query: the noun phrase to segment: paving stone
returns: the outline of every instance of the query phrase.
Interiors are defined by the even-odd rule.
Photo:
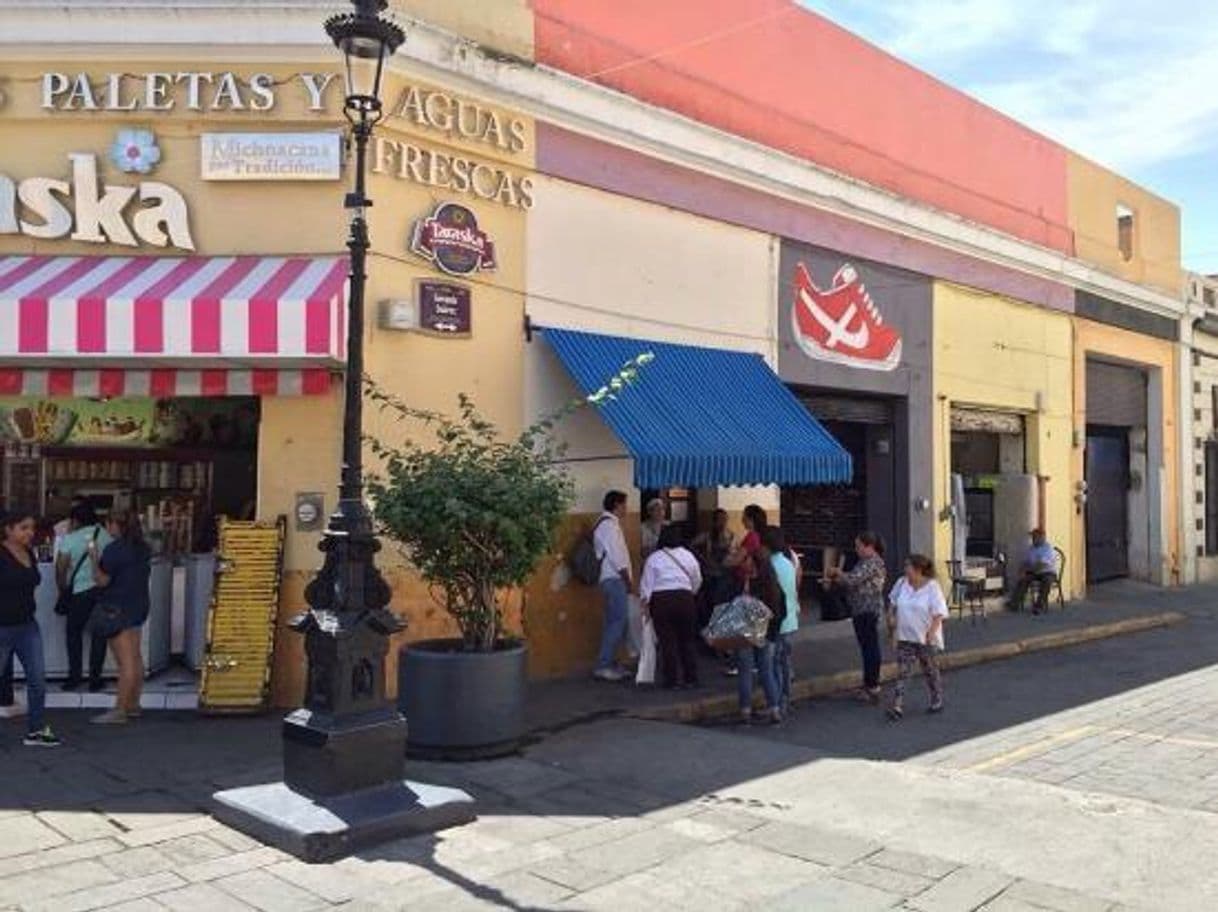
[[[185,836],[211,832],[220,825],[209,817],[200,816],[160,826],[150,826],[118,835],[119,840],[131,847],[156,844]]]
[[[573,891],[569,888],[535,875],[527,871],[518,870],[492,878],[483,884],[482,888],[492,895],[500,907],[514,908],[544,908],[549,907],[570,897]],[[481,889],[474,892],[481,893]]]
[[[206,835],[197,835],[185,836],[158,843],[155,848],[170,859],[175,866],[187,866],[215,860],[231,855],[236,852],[252,850],[260,847],[259,843],[249,840],[243,843],[241,849],[224,845],[217,841],[218,831],[214,831]]]
[[[105,856],[100,860],[118,876],[124,878],[134,878],[145,877],[170,870],[174,867],[174,862],[156,848],[150,846],[131,849]]]
[[[633,873],[658,864],[672,857],[691,850],[701,845],[698,841],[663,827],[656,827],[569,854],[573,861],[622,875]]]
[[[264,912],[303,912],[328,905],[322,898],[276,877],[266,871],[254,870],[217,880],[214,885],[245,903]]]
[[[1001,894],[1001,898],[1008,898],[1021,901],[1057,912],[1105,912],[1112,904],[1102,899],[1087,896],[1076,891],[1031,881],[1019,880]]]
[[[739,840],[790,856],[833,867],[846,865],[872,854],[881,848],[878,844],[844,834],[831,832],[801,825],[779,822],[770,822],[763,826],[739,835]]]
[[[499,850],[476,855],[453,862],[437,857],[436,864],[458,872],[463,876],[479,880],[487,879],[554,858],[561,857],[561,851],[545,843],[534,843],[523,846],[514,846]],[[423,863],[424,868],[428,867],[427,863]]]
[[[834,876],[905,897],[912,897],[924,891],[935,883],[932,879],[863,862],[837,870]]]
[[[577,892],[582,892],[591,890],[619,878],[617,874],[579,862],[568,856],[561,856],[530,865],[528,869],[531,873]]]
[[[248,912],[252,907],[240,901],[227,892],[219,889],[210,883],[200,883],[174,891],[158,894],[155,900],[175,912]]]
[[[1022,900],[1002,894],[979,908],[978,912],[1048,912],[1044,906],[1033,905]]]
[[[563,851],[574,852],[593,846],[601,845],[610,841],[655,828],[656,824],[636,818],[628,817],[610,820],[602,824],[573,831],[550,839],[548,843]]]
[[[123,850],[123,845],[111,838],[80,843],[71,843],[50,849],[0,859],[0,878],[19,873],[65,864],[74,861],[88,860]]]
[[[870,912],[895,908],[901,901],[901,896],[837,877],[829,877],[797,888],[767,901],[765,905],[766,912],[844,912]]]
[[[111,807],[102,807],[103,813],[125,830],[136,830],[147,827],[161,827],[193,820],[200,816],[199,810],[176,795],[161,791],[146,791],[123,796],[110,802]]]
[[[372,877],[330,864],[307,864],[294,859],[272,865],[263,870],[288,883],[301,888],[331,903],[344,903],[384,888],[383,882]]]
[[[669,828],[690,838],[705,842],[716,842],[747,832],[758,829],[771,822],[767,819],[741,812],[726,810],[713,809],[701,811],[693,815],[675,820],[666,824]]]
[[[883,850],[867,858],[868,864],[886,868],[935,880],[943,878],[961,866],[960,865],[941,859],[925,855],[888,849]]]
[[[104,815],[91,811],[44,811],[37,814],[39,819],[71,841],[78,842],[101,838],[117,836],[122,830]]]
[[[148,876],[125,879],[117,883],[87,889],[61,896],[23,904],[24,912],[88,912],[109,907],[178,888],[184,885],[184,880],[169,872],[161,872]]]
[[[997,896],[1013,883],[1013,878],[985,868],[970,866],[961,868],[949,874],[926,891],[908,900],[908,906],[921,912],[971,912]]]
[[[117,905],[106,907],[105,912],[164,912],[165,907],[148,897],[127,901]]]
[[[0,819],[0,858],[25,854],[62,845],[68,841],[64,836],[40,820],[31,812]],[[8,780],[8,772],[4,778]]]
[[[704,912],[709,909],[717,912],[741,912],[750,907],[738,899],[716,891],[708,886],[684,880],[678,880],[657,876],[649,872],[640,872],[580,894],[558,904],[557,909],[570,909],[585,912],[669,912]]]
[[[101,863],[91,860],[74,862],[13,875],[0,880],[0,908],[10,905],[18,905],[54,897],[115,882],[118,877]]]
[[[234,852],[248,851],[259,847],[261,843],[236,830],[220,825],[208,831],[207,838],[216,842]]]
[[[503,840],[512,844],[525,844],[549,839],[571,832],[572,828],[553,819],[519,814],[491,816],[484,816],[480,814],[479,819],[471,826],[480,835]]]
[[[239,874],[274,864],[286,860],[287,856],[279,850],[267,846],[255,850],[225,856],[212,860],[182,867],[177,870],[186,881],[193,883],[210,881]]]
[[[826,876],[829,869],[824,866],[735,841],[730,841],[701,847],[671,859],[654,873],[661,879],[699,887],[714,894],[740,901],[755,902],[779,895]]]

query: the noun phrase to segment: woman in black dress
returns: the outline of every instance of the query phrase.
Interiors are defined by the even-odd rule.
[[[14,653],[22,666],[25,675],[28,707],[27,730],[23,743],[31,747],[56,747],[60,742],[45,721],[45,660],[40,629],[35,617],[36,609],[35,592],[40,582],[38,563],[30,546],[35,533],[35,518],[27,513],[15,512],[0,518],[0,644],[0,668],[5,667]]]
[[[120,608],[123,628],[109,639],[109,647],[118,665],[118,686],[115,708],[92,719],[95,724],[123,724],[141,715],[140,702],[143,680],[143,661],[141,653],[141,629],[150,611],[149,587],[151,551],[144,539],[138,515],[122,510],[111,513],[106,526],[113,539],[99,554],[95,546],[91,548],[95,578],[102,588],[98,598],[98,603]]]

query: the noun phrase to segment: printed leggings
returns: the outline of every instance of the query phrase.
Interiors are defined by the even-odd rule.
[[[932,705],[940,704],[943,699],[943,689],[941,675],[937,661],[936,648],[925,644],[906,641],[899,641],[897,647],[898,675],[894,685],[894,701],[897,706],[901,705],[909,678],[913,675],[915,663],[920,665],[929,692]]]

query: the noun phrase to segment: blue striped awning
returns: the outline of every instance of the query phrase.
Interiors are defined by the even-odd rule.
[[[635,487],[646,489],[676,486],[701,487],[778,484],[807,485],[850,482],[852,471],[850,454],[826,431],[775,375],[760,355],[544,327],[541,332],[582,391],[589,395],[602,387],[630,361],[649,351],[655,359],[641,368],[638,380],[598,408],[603,418],[633,457]]]

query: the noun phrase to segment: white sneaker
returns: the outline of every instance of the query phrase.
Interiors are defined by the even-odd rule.
[[[129,718],[126,713],[118,709],[113,709],[94,717],[90,720],[92,724],[103,725],[114,725],[127,724]]]
[[[626,673],[615,667],[598,668],[593,673],[594,678],[601,681],[612,682],[620,682],[626,677]]]

